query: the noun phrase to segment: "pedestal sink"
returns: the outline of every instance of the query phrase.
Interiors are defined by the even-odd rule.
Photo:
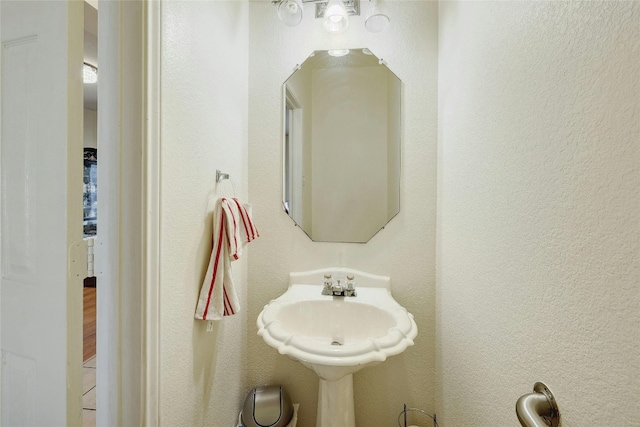
[[[316,373],[320,378],[317,420],[317,427],[355,427],[353,384],[353,374],[362,368],[382,362],[388,357],[402,352],[412,344],[417,334],[417,327],[412,315],[395,301],[390,292],[390,278],[345,268],[328,268],[290,274],[288,291],[265,306],[257,319],[258,333],[267,344],[277,349],[279,353],[298,361]],[[343,279],[348,275],[355,276],[357,296],[349,297],[322,295],[324,274],[331,274],[334,280]]]

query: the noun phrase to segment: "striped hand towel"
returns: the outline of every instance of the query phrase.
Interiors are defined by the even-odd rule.
[[[208,320],[217,320],[236,314],[240,309],[239,301],[235,292],[231,272],[231,262],[238,259],[242,253],[243,246],[260,236],[250,216],[250,206],[241,204],[237,199],[220,198],[216,202],[213,215],[213,247],[206,275],[202,285],[195,314],[195,319]]]

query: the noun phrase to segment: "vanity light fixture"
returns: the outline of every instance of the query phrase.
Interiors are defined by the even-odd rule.
[[[97,83],[98,78],[97,73],[97,68],[94,66],[85,62],[83,65],[83,83],[88,84],[93,84]]]
[[[272,0],[272,4],[277,7],[277,15],[284,24],[288,26],[297,26],[302,20],[304,4],[315,4],[315,17],[323,19],[324,28],[331,33],[339,33],[347,29],[349,24],[348,15],[360,15],[360,0]],[[382,0],[364,0],[369,2],[365,23],[365,28],[371,32],[379,32],[384,30],[389,25],[390,19]]]

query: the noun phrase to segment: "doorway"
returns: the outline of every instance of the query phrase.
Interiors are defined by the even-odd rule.
[[[97,208],[98,186],[97,176],[98,160],[98,68],[98,1],[84,2],[84,54],[83,77],[83,122],[84,126],[83,139],[83,239],[87,246],[87,275],[83,283],[83,327],[82,400],[83,426],[92,427],[96,425],[97,413],[97,380],[97,280],[94,267],[95,265],[94,250],[98,229],[98,212]]]

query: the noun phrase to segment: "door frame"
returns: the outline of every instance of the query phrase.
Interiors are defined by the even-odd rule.
[[[160,426],[160,288],[160,260],[161,224],[160,208],[161,180],[161,124],[160,120],[161,98],[161,85],[160,70],[161,58],[162,2],[151,0],[147,2],[146,29],[146,110],[147,114],[146,145],[143,149],[146,165],[145,176],[146,180],[145,197],[146,204],[145,215],[145,265],[143,286],[145,303],[144,318],[145,357],[142,371],[144,390],[143,394],[144,414],[143,425],[149,427]]]
[[[3,55],[0,54],[0,165],[2,157],[1,142],[2,117],[2,83],[2,74],[3,66],[2,59]],[[3,412],[1,401],[2,397],[0,388],[0,427],[2,426]],[[1,315],[0,318],[0,343],[2,343],[2,326]],[[0,369],[0,387],[2,383],[2,369]],[[0,260],[2,259],[2,246],[0,243]],[[2,7],[0,7],[0,23],[2,18]],[[2,274],[2,266],[0,262],[0,278]],[[0,197],[0,209],[3,209],[2,203]],[[2,237],[2,231],[0,226],[0,240]],[[1,305],[1,296],[2,292],[0,292],[0,307]],[[2,363],[1,359],[0,363]]]
[[[284,163],[287,167],[289,173],[282,176],[285,181],[283,187],[283,193],[287,194],[285,189],[289,188],[289,214],[296,224],[304,229],[306,221],[303,199],[303,190],[304,184],[303,171],[304,165],[302,141],[303,139],[303,105],[289,88],[285,85],[283,85],[284,110],[285,114],[283,128],[288,130],[288,135],[285,135],[286,141],[286,147],[283,149]]]
[[[99,87],[98,134],[100,149],[99,185],[100,191],[98,201],[103,233],[99,230],[95,248],[98,283],[97,358],[97,425],[134,425],[159,426],[159,324],[160,166],[160,72],[161,2],[156,0],[140,0],[129,2],[100,1],[98,10],[100,47],[99,58],[101,83]],[[100,286],[100,277],[110,286]]]

